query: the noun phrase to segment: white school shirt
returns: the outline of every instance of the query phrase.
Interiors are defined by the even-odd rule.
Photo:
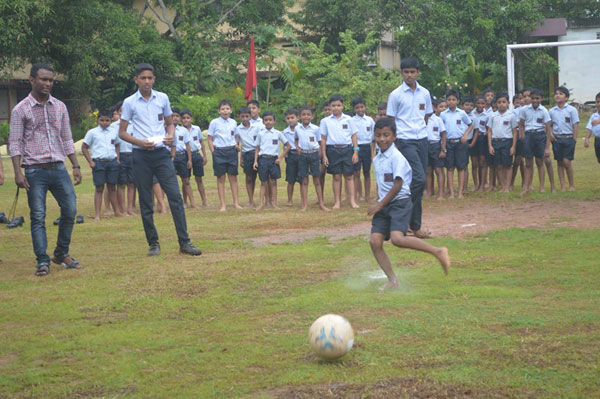
[[[116,130],[110,126],[106,129],[102,129],[99,125],[97,127],[89,130],[84,137],[84,143],[89,146],[92,159],[102,158],[103,159],[114,159],[117,157],[115,146],[121,143],[118,137],[118,130]]]
[[[471,120],[465,112],[457,107],[453,112],[448,108],[440,114],[440,117],[443,121],[446,128],[447,135],[447,139],[452,140],[456,139],[460,139],[469,126],[472,122]]]
[[[536,130],[545,130],[546,123],[551,121],[549,113],[545,107],[540,104],[535,110],[531,104],[530,105],[524,106],[520,109],[519,119],[524,121],[524,125],[525,131]]]
[[[352,121],[354,125],[358,131],[357,136],[357,141],[359,145],[370,144],[374,141],[374,130],[375,122],[370,116],[366,115],[360,116],[357,114],[352,117]]]
[[[573,134],[573,126],[575,123],[579,123],[579,118],[578,113],[576,108],[568,104],[564,104],[563,108],[559,108],[558,105],[551,108],[549,112],[552,121],[553,135],[566,135]]]
[[[204,138],[201,130],[199,126],[195,125],[191,125],[191,127],[188,131],[189,140],[191,152],[201,151],[202,147],[202,142]]]
[[[261,130],[258,136],[257,141],[257,145],[260,146],[259,156],[264,155],[278,156],[280,149],[280,142],[285,145],[288,141],[284,134],[274,128],[267,130],[266,128]]]
[[[480,135],[485,135],[487,128],[487,123],[490,114],[483,110],[480,114],[475,110],[468,116],[471,118],[473,126],[473,131],[477,130]]]
[[[586,129],[591,130],[594,136],[596,137],[600,137],[600,124],[598,124],[594,126],[593,127],[592,122],[596,120],[600,120],[600,114],[597,112],[593,113],[590,118],[586,127]]]
[[[288,141],[292,150],[296,150],[295,141],[295,130],[293,131],[292,131],[290,126],[288,125],[283,131],[283,133]],[[296,130],[298,128],[298,123],[295,127]]]
[[[120,154],[127,153],[131,153],[134,146],[130,143],[120,139],[119,136],[120,120],[117,121],[113,122],[112,122],[109,128],[114,129],[116,130],[116,134],[119,139],[119,150]],[[130,123],[127,127],[127,133],[132,134],[132,126]]]
[[[311,150],[317,150],[319,147],[319,142],[321,138],[319,130],[319,127],[311,123],[309,123],[306,127],[301,123],[296,126],[294,140],[298,137],[298,147],[301,149],[306,151]]]
[[[177,125],[175,131],[174,139],[173,141],[173,145],[176,149],[176,152],[186,152],[186,144],[190,142],[189,131],[185,127]]]
[[[213,136],[213,143],[216,148],[236,146],[235,132],[237,125],[235,120],[231,118],[225,119],[219,117],[210,121],[208,132],[208,136]]]
[[[441,138],[441,133],[446,131],[444,123],[441,118],[434,114],[429,117],[427,125],[428,139],[429,142],[440,142]]]
[[[236,135],[238,139],[242,144],[241,152],[255,151],[259,134],[261,129],[259,124],[257,123],[253,125],[251,124],[247,129],[242,123],[236,127]]]
[[[261,117],[256,118],[258,119],[252,119],[252,117],[249,121],[252,126],[257,125],[257,128],[258,126],[259,130],[265,128],[263,121]]]
[[[513,130],[511,129],[518,127],[517,117],[512,111],[508,110],[502,114],[498,112],[492,115],[489,119],[487,125],[491,129],[492,133],[492,139],[513,139]]]
[[[164,119],[172,115],[172,112],[168,96],[164,93],[158,91],[152,90],[149,100],[144,99],[139,90],[136,93],[125,99],[123,103],[121,119],[129,122],[132,127],[132,136],[139,139],[144,140],[154,136],[165,136],[166,133],[164,123]],[[162,142],[154,146],[157,148],[165,146]],[[142,148],[134,144],[132,148]]]
[[[391,145],[385,152],[379,152],[373,160],[373,165],[377,183],[379,202],[383,199],[392,188],[395,180],[399,176],[402,180],[402,188],[392,200],[411,197],[410,186],[412,179],[412,170],[409,163],[396,147],[395,145]]]
[[[327,138],[326,145],[352,145],[352,135],[357,134],[357,129],[353,125],[350,115],[342,114],[338,120],[333,114],[321,120],[320,130],[321,136]]]
[[[414,92],[405,82],[388,95],[386,115],[395,118],[397,134],[397,139],[422,139],[427,137],[427,132],[425,120],[425,115],[434,113],[430,94],[428,90],[416,83],[416,88]]]

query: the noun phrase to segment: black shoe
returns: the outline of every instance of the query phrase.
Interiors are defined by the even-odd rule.
[[[157,243],[150,245],[150,247],[147,256],[151,257],[152,256],[156,256],[160,255],[160,245]]]
[[[84,223],[84,217],[82,215],[78,215],[76,218],[76,222],[77,224],[81,224]]]
[[[22,217],[17,217],[15,218],[7,224],[7,228],[15,228],[23,225],[24,223],[24,217],[20,216]]]
[[[58,218],[53,221],[53,225],[56,226],[58,226],[60,222],[61,218],[60,217]]]
[[[182,245],[180,245],[180,252],[184,254],[195,256],[201,255],[202,251],[190,242]]]
[[[0,223],[4,224],[8,223],[8,221],[4,212],[0,212]]]

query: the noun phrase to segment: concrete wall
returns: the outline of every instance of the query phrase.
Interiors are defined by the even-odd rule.
[[[559,77],[558,85],[565,85],[571,92],[570,100],[580,103],[588,101],[594,101],[597,93],[600,92],[600,75],[598,72],[598,66],[600,62],[600,45],[586,45],[582,46],[568,46],[558,47]],[[565,36],[559,37],[559,41],[592,40],[597,39],[596,33],[600,31],[600,27],[593,28],[568,29]]]

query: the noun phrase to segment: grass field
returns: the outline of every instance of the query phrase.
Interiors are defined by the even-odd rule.
[[[600,229],[556,228],[512,228],[463,237],[441,236],[430,241],[449,247],[453,265],[447,278],[431,256],[386,246],[402,286],[398,290],[382,293],[376,290],[384,281],[368,246],[366,230],[333,239],[322,232],[332,228],[344,229],[368,221],[364,203],[357,212],[346,205],[340,212],[321,213],[314,205],[302,215],[296,190],[296,207],[256,212],[252,210],[234,211],[228,194],[230,209],[225,215],[217,212],[216,184],[209,167],[206,183],[211,207],[186,211],[191,238],[206,253],[197,259],[180,255],[170,214],[154,216],[161,236],[162,256],[149,259],[140,217],[87,221],[75,227],[71,251],[86,267],[80,271],[54,269],[46,278],[35,277],[26,197],[20,199],[17,215],[26,215],[26,227],[10,230],[0,227],[0,398],[520,398],[600,398]],[[599,204],[598,166],[592,148],[584,149],[582,139],[577,142],[575,172],[577,192],[534,194],[524,200],[515,194],[470,194],[465,200],[425,201],[425,213],[460,207],[519,206],[523,201],[559,205],[566,211],[551,216],[558,222],[571,220],[566,212],[574,200]],[[323,362],[311,354],[307,341],[308,327],[320,314],[337,313],[348,318],[356,331],[355,348],[338,362]],[[79,214],[93,215],[93,189],[89,167],[83,165],[84,181],[77,189]],[[5,157],[6,184],[0,187],[0,211],[8,212],[15,190],[11,166]],[[252,239],[270,236],[289,237],[308,228],[313,233],[301,239],[257,245]],[[57,229],[50,222],[59,215],[54,199],[48,201],[47,227],[51,252]],[[285,185],[279,181],[280,205],[285,201]],[[326,190],[331,205],[330,178]]]

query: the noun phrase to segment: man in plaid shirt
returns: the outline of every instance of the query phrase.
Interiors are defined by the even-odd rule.
[[[50,65],[37,63],[32,66],[29,79],[32,89],[29,95],[12,110],[10,124],[9,149],[15,173],[15,181],[18,186],[27,190],[28,202],[30,210],[32,240],[37,262],[36,276],[44,276],[50,272],[50,260],[69,269],[82,269],[81,264],[69,255],[69,247],[76,214],[76,198],[73,185],[64,164],[65,157],[69,157],[72,164],[75,185],[79,184],[82,178],[74,147],[66,105],[50,95],[54,80],[54,71]],[[46,206],[46,195],[48,190],[52,193],[59,205],[61,212],[56,248],[52,260],[47,253],[47,239],[45,226]]]

